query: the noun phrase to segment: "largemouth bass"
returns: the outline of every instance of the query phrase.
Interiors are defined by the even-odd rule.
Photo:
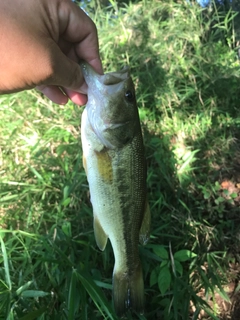
[[[145,245],[149,237],[150,215],[147,199],[146,180],[146,165],[142,135],[133,82],[127,69],[102,75],[97,74],[86,62],[81,64],[85,80],[88,86],[88,102],[82,115],[81,128],[81,134],[83,153],[83,164],[86,172],[89,185],[94,217],[94,232],[96,241],[100,250],[104,250],[109,237],[114,252],[115,262],[113,274],[113,298],[115,310],[118,316],[124,315],[129,308],[143,314],[144,304],[144,287],[141,263],[139,258],[138,245],[139,241]]]

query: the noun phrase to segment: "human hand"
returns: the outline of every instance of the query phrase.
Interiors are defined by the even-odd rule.
[[[69,98],[75,103],[81,105],[85,104],[87,100],[86,93],[86,85],[80,67],[78,63],[80,59],[87,61],[98,73],[102,73],[102,68],[98,48],[98,44],[97,31],[94,23],[82,10],[69,0],[16,0],[10,3],[8,0],[0,0],[0,19],[1,23],[0,34],[0,93],[8,93],[20,91],[26,89],[37,88],[55,103],[62,104],[66,104]]]

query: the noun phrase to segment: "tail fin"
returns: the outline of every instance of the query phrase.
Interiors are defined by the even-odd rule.
[[[115,310],[116,314],[120,317],[126,313],[128,309],[132,309],[138,313],[143,314],[144,308],[144,285],[143,281],[142,268],[140,262],[138,266],[133,273],[128,274],[120,271],[115,271],[113,275],[113,297]]]

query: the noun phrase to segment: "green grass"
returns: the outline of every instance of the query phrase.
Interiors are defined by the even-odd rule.
[[[240,96],[239,64],[234,46],[234,31],[231,27],[232,13],[210,10],[171,1],[145,0],[119,7],[113,0],[110,8],[102,8],[95,2],[90,2],[88,9],[98,28],[101,54],[105,71],[114,71],[129,63],[136,88],[139,110],[144,136],[148,166],[148,194],[152,216],[151,238],[148,244],[140,249],[145,281],[146,309],[144,316],[127,314],[128,319],[153,319],[176,320],[197,319],[201,310],[205,310],[205,319],[222,319],[214,296],[217,292],[225,301],[229,299],[223,288],[229,277],[228,262],[240,262],[239,206],[240,202],[240,164],[239,160],[240,112],[239,106]],[[0,97],[0,240],[1,245],[0,266],[0,319],[44,320],[75,319],[117,319],[111,304],[111,278],[114,261],[110,243],[104,252],[97,250],[92,227],[92,212],[86,178],[82,165],[82,155],[80,139],[80,119],[83,108],[77,107],[70,103],[66,106],[56,106],[33,90]],[[230,187],[223,188],[223,182],[230,183]]]

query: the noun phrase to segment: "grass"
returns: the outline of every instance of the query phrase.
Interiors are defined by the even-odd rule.
[[[143,128],[148,166],[148,194],[152,216],[152,227],[150,243],[140,248],[145,280],[146,310],[143,316],[128,313],[127,319],[157,319],[172,320],[201,319],[225,319],[219,300],[229,305],[230,299],[225,285],[239,280],[240,242],[239,224],[240,186],[239,138],[240,118],[239,64],[232,20],[232,12],[217,8],[203,10],[196,5],[189,6],[183,2],[144,0],[120,6],[112,0],[109,8],[103,7],[97,2],[90,2],[87,8],[98,27],[101,54],[105,71],[113,71],[130,64],[136,88],[140,116]],[[34,90],[0,97],[0,238],[1,247],[0,264],[0,319],[37,319],[41,320],[68,319],[117,319],[111,304],[111,278],[114,260],[110,243],[102,254],[97,248],[92,230],[92,213],[87,182],[82,165],[82,154],[79,136],[79,126],[82,109],[70,103],[64,107],[53,104]],[[237,307],[231,312],[232,319],[237,319]]]

